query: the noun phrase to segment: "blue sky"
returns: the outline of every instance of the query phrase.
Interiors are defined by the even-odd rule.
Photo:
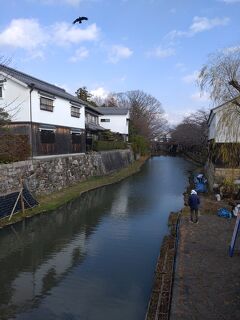
[[[12,58],[11,66],[48,82],[62,86],[69,92],[74,93],[78,87],[86,86],[88,90],[100,95],[105,95],[109,92],[120,92],[139,89],[156,97],[161,103],[171,123],[177,123],[184,116],[197,109],[211,105],[207,94],[200,96],[198,88],[195,83],[196,75],[208,58],[209,54],[228,48],[240,47],[240,0],[79,0],[0,0],[1,5],[0,18],[0,55]],[[87,16],[89,20],[77,25],[73,25],[72,21],[79,16]]]

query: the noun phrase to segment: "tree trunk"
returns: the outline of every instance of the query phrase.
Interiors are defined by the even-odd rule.
[[[233,86],[234,88],[240,92],[240,85],[237,80],[233,79],[234,80],[229,81],[229,85]]]

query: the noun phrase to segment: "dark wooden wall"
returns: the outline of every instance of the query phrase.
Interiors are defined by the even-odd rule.
[[[29,123],[11,123],[10,127],[14,133],[20,134],[24,134],[28,135],[30,141],[31,130],[32,132],[32,152],[33,156],[50,155],[59,154],[80,153],[86,151],[86,143],[85,130],[82,130],[80,135],[75,136],[73,140],[72,136],[71,129],[66,127],[55,126],[54,137],[54,142],[50,143],[41,143],[41,133],[40,128],[44,128],[44,126],[40,124],[36,123],[32,123],[32,130]]]

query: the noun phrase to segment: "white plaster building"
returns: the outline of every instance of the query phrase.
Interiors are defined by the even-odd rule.
[[[0,107],[6,108],[6,110],[11,116],[11,121],[10,125],[13,129],[15,133],[27,135],[31,146],[33,155],[59,154],[85,152],[85,104],[76,97],[68,93],[61,88],[6,66],[0,65]]]
[[[221,185],[225,178],[233,180],[239,181],[240,177],[239,172],[240,161],[238,145],[240,141],[240,120],[239,107],[234,103],[236,99],[239,101],[240,96],[212,109],[211,110],[208,121],[209,130],[208,135],[209,144],[208,149],[208,160],[205,167],[206,172],[210,189],[213,189],[213,185]],[[224,157],[221,151],[223,149],[226,155]],[[232,144],[232,143],[234,143],[234,148]]]
[[[98,110],[103,114],[99,116],[100,121],[100,125],[106,129],[116,133],[120,133],[123,137],[125,141],[128,141],[129,127],[129,120],[130,116],[129,114],[129,110],[125,108],[111,107],[99,107]]]
[[[213,139],[215,143],[231,143],[240,142],[240,116],[236,110],[240,108],[233,102],[240,97],[234,99],[212,109],[211,110],[208,121],[208,125],[209,129],[208,138],[209,141],[213,141]]]

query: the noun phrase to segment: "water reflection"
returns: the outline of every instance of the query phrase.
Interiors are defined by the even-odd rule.
[[[0,231],[0,319],[127,319],[143,319],[147,305],[151,287],[154,268],[162,238],[167,231],[167,216],[170,211],[180,209],[183,203],[182,193],[187,181],[187,171],[191,165],[181,159],[175,158],[162,157],[151,159],[140,173],[118,184],[106,187],[92,191],[69,203],[53,213],[39,216],[10,228]]]

